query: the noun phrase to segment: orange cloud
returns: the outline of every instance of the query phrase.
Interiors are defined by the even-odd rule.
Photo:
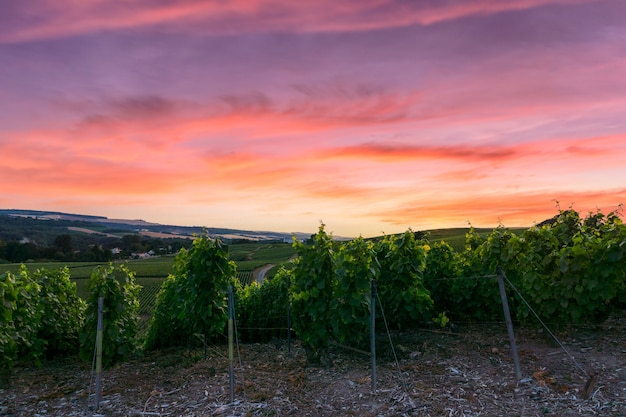
[[[555,159],[555,153],[559,157],[592,158],[616,156],[620,159],[620,154],[626,151],[626,133],[621,135],[612,135],[596,137],[565,139],[561,138],[555,139],[547,138],[508,145],[502,144],[473,144],[463,142],[457,145],[440,146],[436,145],[415,145],[408,143],[370,143],[326,149],[318,154],[321,159],[369,160],[390,163],[415,160],[458,160],[464,163],[469,163],[473,161],[497,162],[512,161],[516,159],[543,156]]]
[[[369,143],[366,144],[348,147],[343,147],[331,150],[320,154],[336,158],[365,159],[371,159],[390,162],[425,159],[460,159],[465,161],[474,159],[487,160],[505,160],[514,157],[516,153],[513,147],[499,146],[475,146],[463,144],[456,146],[431,146],[425,145],[393,144],[389,145],[380,143]]]
[[[496,193],[488,193],[478,190],[472,195],[448,197],[440,197],[434,192],[427,198],[406,203],[396,209],[370,213],[372,217],[376,217],[391,225],[402,225],[411,224],[429,227],[438,223],[444,225],[470,223],[476,226],[492,226],[499,223],[509,227],[527,227],[551,217],[557,212],[556,201],[563,209],[570,207],[584,214],[600,209],[607,213],[618,209],[619,204],[626,200],[626,189],[571,192],[551,191],[527,193],[508,193],[502,190]]]

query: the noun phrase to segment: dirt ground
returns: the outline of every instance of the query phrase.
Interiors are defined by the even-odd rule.
[[[38,368],[16,368],[9,389],[0,389],[0,416],[396,416],[626,416],[626,314],[597,327],[580,327],[555,333],[563,348],[543,331],[525,329],[516,331],[522,378],[518,382],[512,358],[505,325],[458,326],[448,331],[423,330],[391,335],[393,347],[386,333],[377,339],[377,363],[376,392],[372,388],[371,360],[368,355],[338,346],[331,346],[332,368],[308,367],[304,350],[294,341],[290,353],[285,340],[264,344],[243,344],[235,351],[234,402],[230,398],[228,349],[226,345],[210,347],[206,361],[202,350],[185,350],[151,353],[102,372],[102,398],[96,411],[91,365],[74,359],[56,360]]]

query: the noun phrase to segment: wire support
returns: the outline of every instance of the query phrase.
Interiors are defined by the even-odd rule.
[[[239,369],[242,381],[242,391],[245,397],[246,396],[245,385],[246,387],[245,380],[244,369],[242,361],[241,356],[240,344],[238,334],[237,320],[233,317],[234,334],[238,360],[239,364]],[[234,301],[233,302],[233,313],[235,312]],[[235,317],[237,315],[233,314]]]
[[[97,351],[97,346],[98,345],[94,344],[94,351],[93,355],[91,371],[90,378],[88,386],[88,389],[86,403],[86,410],[90,409],[89,408],[89,403],[91,394],[91,390],[94,379]]]
[[[382,304],[379,297],[375,297],[377,298],[383,321],[390,345],[394,358],[395,363],[399,374],[401,383],[404,391],[408,392],[405,380],[401,370],[399,362],[394,345],[392,340],[391,335]]]
[[[586,370],[578,363],[574,357],[568,350],[564,345],[558,338],[549,328],[543,321],[535,311],[526,300],[521,293],[509,280],[505,275],[506,283],[511,287],[520,298],[524,304],[528,307],[531,312],[548,333],[566,354],[574,364],[583,374],[586,378],[590,378],[590,376]]]
[[[488,279],[492,279],[497,278],[497,275],[480,275],[476,276],[472,276],[454,277],[445,277],[439,278],[429,279],[429,281],[441,281],[462,280],[473,280]]]

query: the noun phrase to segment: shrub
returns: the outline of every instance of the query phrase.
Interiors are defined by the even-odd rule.
[[[228,250],[219,239],[214,240],[205,235],[194,239],[190,250],[182,249],[176,257],[173,268],[174,272],[165,281],[158,295],[154,315],[150,325],[144,346],[147,350],[182,344],[195,334],[203,335],[205,341],[215,337],[224,331],[228,318],[227,292],[230,285],[238,288],[238,282],[236,278],[236,265],[228,256]]]
[[[524,244],[523,261],[519,264],[524,274],[521,286],[523,294],[541,319],[558,324],[585,323],[597,323],[603,321],[618,304],[620,292],[624,291],[626,278],[626,228],[615,211],[606,216],[599,212],[590,214],[584,220],[573,210],[562,211],[550,222],[529,229],[523,233]],[[528,309],[521,309],[519,316],[525,319],[529,314]]]
[[[495,229],[485,238],[480,237],[472,227],[466,235],[466,250],[460,255],[460,275],[464,278],[455,280],[452,285],[452,299],[455,306],[451,314],[452,319],[470,321],[488,321],[501,320],[503,316],[501,299],[498,285],[495,276],[497,266],[501,265],[509,277],[513,282],[517,272],[517,258],[519,254],[519,239],[507,228],[500,226]],[[515,309],[515,304],[511,303],[511,309]]]
[[[433,243],[428,247],[423,281],[425,287],[429,292],[434,304],[434,309],[441,312],[449,312],[457,310],[453,300],[453,290],[456,280],[461,274],[461,270],[460,255],[446,242],[440,241]]]
[[[17,356],[16,330],[13,321],[13,316],[19,294],[15,276],[8,272],[0,276],[0,387],[8,386],[9,377],[13,367],[14,362]]]
[[[433,302],[423,283],[423,275],[426,264],[426,247],[417,243],[412,231],[408,230],[399,237],[393,235],[384,237],[376,246],[377,257],[380,263],[380,277],[378,281],[378,296],[380,300],[389,326],[398,329],[404,329],[415,326],[419,321],[429,321]],[[376,315],[382,315],[382,311]]]
[[[16,360],[32,360],[38,366],[44,357],[51,358],[58,354],[68,355],[77,353],[77,336],[83,315],[84,303],[76,295],[75,285],[70,282],[68,268],[62,268],[51,273],[41,268],[31,275],[23,264],[16,276],[9,272],[0,276],[0,369],[6,380]]]
[[[106,266],[98,266],[90,276],[90,292],[87,303],[86,318],[84,325],[79,335],[80,347],[80,356],[85,360],[92,360],[97,332],[98,298],[104,297],[104,306],[102,362],[105,368],[109,367],[118,362],[126,360],[135,352],[137,347],[136,338],[138,319],[140,286],[135,283],[134,274],[124,265],[114,266],[110,264]]]
[[[326,366],[331,364],[328,352],[329,341],[335,330],[336,323],[333,308],[334,289],[336,284],[333,245],[332,237],[326,233],[322,223],[317,234],[312,235],[312,245],[305,245],[299,242],[294,242],[294,247],[298,255],[294,267],[292,285],[290,289],[293,316],[293,327],[296,334],[301,341],[306,351],[309,363],[320,363]]]
[[[48,359],[58,356],[72,355],[78,353],[78,333],[83,324],[86,305],[84,301],[76,295],[76,284],[70,281],[70,273],[68,267],[62,267],[55,271],[48,271],[44,269],[35,270],[34,276],[41,288],[39,299],[42,315],[37,337],[45,342],[45,354]]]
[[[291,272],[282,266],[273,277],[261,283],[254,282],[241,290],[238,295],[238,328],[243,340],[258,342],[267,341],[274,337],[280,337],[286,333],[288,305],[289,301],[288,294],[291,277]]]
[[[368,340],[370,322],[371,284],[378,276],[380,269],[374,248],[375,244],[360,237],[341,246],[337,254],[337,281],[336,294],[333,300],[335,304],[333,308],[336,312],[336,337],[342,343],[356,347],[364,348]]]
[[[43,353],[45,344],[43,340],[39,339],[37,335],[41,325],[42,309],[39,302],[41,286],[30,276],[26,267],[22,264],[19,272],[14,278],[13,283],[17,295],[12,303],[13,307],[12,315],[12,319],[14,331],[14,338],[17,350],[18,357],[21,359],[29,359],[39,364]]]

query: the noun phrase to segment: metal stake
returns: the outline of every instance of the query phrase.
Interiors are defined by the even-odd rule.
[[[499,289],[503,306],[503,310],[506,322],[508,334],[510,342],[511,350],[515,367],[516,374],[518,381],[522,379],[522,375],[516,343],[515,338],[506,292],[504,284],[504,273],[499,265],[497,267],[497,274]]]

